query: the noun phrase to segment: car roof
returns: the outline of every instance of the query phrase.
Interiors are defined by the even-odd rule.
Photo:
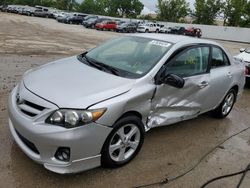
[[[207,44],[211,44],[215,45],[220,46],[219,44],[213,41],[202,39],[200,39],[192,37],[179,35],[167,34],[161,34],[147,33],[144,33],[140,34],[132,34],[128,36],[134,36],[148,38],[158,40],[169,42],[175,44],[179,43],[188,44],[192,43]]]

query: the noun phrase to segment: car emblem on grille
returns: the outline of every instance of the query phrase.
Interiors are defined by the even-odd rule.
[[[16,98],[16,102],[17,104],[21,104],[22,102],[21,98],[19,93],[17,93]]]

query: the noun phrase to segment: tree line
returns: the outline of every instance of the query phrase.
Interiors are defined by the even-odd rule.
[[[158,15],[157,18],[159,20],[171,22],[184,22],[184,18],[188,15],[194,17],[194,23],[201,24],[211,25],[216,24],[215,20],[222,17],[224,26],[231,26],[250,27],[250,0],[196,0],[194,6],[194,10],[190,9],[190,4],[185,0],[158,0],[156,7]],[[39,5],[57,8],[61,10],[76,11],[92,14],[107,15],[107,16],[124,17],[135,18],[139,16],[144,6],[140,0],[85,0],[81,3],[77,3],[76,0],[0,0],[0,4],[9,4],[28,5],[32,6]]]
[[[194,6],[194,10],[191,10],[189,3],[185,0],[158,0],[158,9],[159,11],[158,15],[158,19],[171,22],[180,22],[185,16],[190,15],[195,18],[194,23],[201,24],[210,25],[214,25],[217,18],[223,18],[223,26],[250,27],[250,0],[196,0]]]

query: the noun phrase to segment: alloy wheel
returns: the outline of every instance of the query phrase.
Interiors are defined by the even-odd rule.
[[[117,162],[121,162],[126,160],[132,156],[134,154],[138,147],[139,146],[141,134],[140,131],[136,125],[132,124],[128,124],[123,126],[119,129],[116,132],[113,136],[110,142],[109,147],[109,154],[111,159]]]
[[[226,96],[226,97],[224,101],[224,104],[222,106],[222,113],[223,115],[227,115],[231,110],[233,106],[235,100],[235,96],[232,92],[230,93]]]

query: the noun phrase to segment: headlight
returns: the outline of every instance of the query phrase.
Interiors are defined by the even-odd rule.
[[[53,112],[45,121],[46,123],[55,125],[62,126],[67,128],[71,128],[79,126],[93,122],[97,120],[105,113],[106,109],[107,108],[101,108],[103,109],[89,110],[84,110],[64,109],[60,109],[56,111]]]

